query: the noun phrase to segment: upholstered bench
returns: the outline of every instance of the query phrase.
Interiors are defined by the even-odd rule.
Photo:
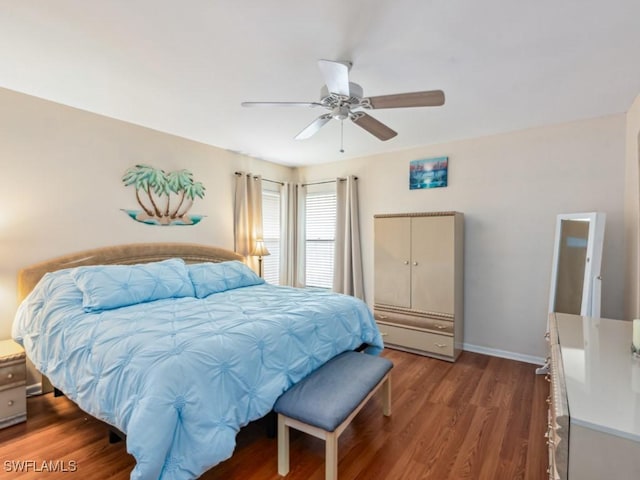
[[[340,354],[315,371],[284,393],[275,403],[274,410],[278,415],[278,473],[284,477],[289,471],[289,426],[326,441],[325,476],[326,480],[336,480],[338,460],[337,450],[338,438],[361,409],[381,386],[383,390],[383,412],[385,416],[391,415],[390,402],[390,373],[393,363],[387,359],[367,354],[350,351]]]

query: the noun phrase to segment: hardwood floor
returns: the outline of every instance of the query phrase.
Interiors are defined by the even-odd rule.
[[[509,480],[518,479],[541,480],[546,478],[547,454],[545,441],[547,382],[534,372],[534,365],[464,351],[455,364],[388,349],[383,354],[395,363],[392,375],[392,417],[382,416],[380,399],[374,397],[341,436],[339,444],[339,478],[343,480],[387,479],[391,480],[438,479]],[[75,466],[78,479],[128,479],[135,460],[126,451],[125,443],[108,444],[106,426],[85,414],[66,398],[49,395],[28,398],[28,422],[0,430],[0,478],[74,478],[72,473],[22,473],[15,471],[15,461],[57,462],[58,470]],[[257,421],[242,429],[237,438],[237,446],[233,457],[208,471],[202,478],[208,480],[277,480],[277,440],[265,437],[265,421]],[[324,480],[324,442],[291,429],[291,470],[287,478],[291,480]]]

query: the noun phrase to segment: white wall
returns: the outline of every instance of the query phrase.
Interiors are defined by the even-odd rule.
[[[233,249],[233,173],[237,170],[251,171],[276,180],[288,180],[293,173],[291,169],[180,138],[10,91],[0,89],[0,292],[0,338],[9,338],[11,325],[17,304],[16,281],[18,270],[27,265],[52,257],[87,248],[133,242],[170,241],[203,243]],[[120,208],[137,208],[133,187],[124,187],[121,180],[124,170],[138,163],[147,163],[167,171],[185,168],[192,172],[196,181],[201,181],[207,190],[204,199],[197,199],[190,213],[207,215],[195,226],[163,227],[140,224],[127,217]]]
[[[639,170],[640,162],[640,96],[638,96],[627,113],[626,124],[626,160],[625,183],[625,250],[627,255],[625,317],[629,319],[640,317],[640,244],[639,240],[640,218],[640,174]]]
[[[360,205],[366,293],[368,302],[373,303],[373,214],[386,213],[455,210],[465,213],[465,343],[468,347],[527,360],[537,360],[545,356],[543,336],[545,330],[556,214],[563,213],[593,211],[606,212],[607,218],[603,263],[603,316],[618,318],[623,316],[624,266],[623,198],[625,159],[625,116],[620,115],[540,128],[304,168],[299,172],[301,181],[311,182],[351,174],[359,176]],[[447,188],[410,191],[408,187],[409,160],[445,155],[449,157],[449,184]]]

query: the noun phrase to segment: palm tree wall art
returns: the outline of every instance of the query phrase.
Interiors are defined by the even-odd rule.
[[[135,199],[142,210],[129,210],[123,209],[131,218],[141,223],[166,226],[171,225],[195,225],[202,219],[202,215],[188,214],[196,198],[204,198],[205,188],[201,182],[194,182],[192,172],[183,169],[167,173],[163,170],[146,164],[139,164],[127,169],[122,178],[124,185],[135,187]]]

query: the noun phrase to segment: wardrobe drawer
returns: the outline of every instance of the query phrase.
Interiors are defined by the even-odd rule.
[[[420,316],[387,311],[374,308],[374,316],[376,320],[386,324],[395,324],[399,326],[408,326],[428,330],[435,332],[453,334],[454,332],[453,322],[451,321]]]
[[[382,322],[378,322],[378,326],[383,337],[385,345],[403,347],[415,351],[435,354],[447,357],[453,357],[454,353],[454,344],[452,336],[440,335],[416,329],[387,324]]]

